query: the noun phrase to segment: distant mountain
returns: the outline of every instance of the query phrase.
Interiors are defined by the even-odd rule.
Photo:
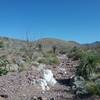
[[[98,41],[91,43],[87,44],[83,44],[81,47],[85,49],[89,49],[98,51],[99,53],[100,51],[100,41]]]
[[[68,41],[52,38],[44,38],[37,40],[29,43],[33,44],[31,45],[35,47],[37,44],[41,44],[43,48],[52,48],[54,46],[58,47],[56,48],[66,49],[70,49],[74,47],[79,47],[89,49],[100,49],[100,41],[92,42],[94,43],[85,44],[81,44],[74,41]],[[28,42],[27,44],[27,41],[20,40],[16,39],[13,39],[5,37],[0,37],[0,41],[3,41],[6,48],[7,46],[7,49],[12,49],[10,48],[14,49],[18,48],[16,49],[20,48],[19,49],[24,47],[27,46]]]
[[[83,44],[83,46],[96,47],[100,47],[100,41],[98,41],[91,43],[87,44]]]
[[[15,39],[10,38],[6,37],[0,37],[0,41],[4,42],[3,43],[5,48],[10,49],[14,49],[18,48],[19,49],[26,45],[26,41]]]

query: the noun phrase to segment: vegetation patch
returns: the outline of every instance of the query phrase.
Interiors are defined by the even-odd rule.
[[[4,68],[0,68],[0,76],[5,75],[9,72]]]
[[[95,82],[89,81],[91,82],[87,82],[86,87],[88,92],[93,95],[99,95],[100,97],[100,88]]]
[[[95,72],[98,60],[98,57],[96,56],[97,55],[91,52],[85,52],[82,56],[80,60],[80,62],[79,66],[77,66],[76,70],[76,74],[85,78],[85,79],[89,79],[94,72]]]
[[[42,63],[51,65],[55,64],[59,64],[59,60],[58,59],[54,53],[47,53],[43,55],[45,56],[38,60],[39,63]]]
[[[9,64],[8,60],[4,57],[6,56],[2,56],[1,58],[0,56],[0,67],[6,67],[7,64]]]
[[[3,48],[4,47],[4,43],[1,39],[0,41],[0,48]]]

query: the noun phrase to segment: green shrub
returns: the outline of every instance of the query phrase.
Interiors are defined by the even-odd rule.
[[[95,82],[97,86],[98,90],[97,96],[98,94],[100,97],[100,79],[97,79]]]
[[[86,86],[87,89],[90,93],[95,94],[97,93],[97,87],[95,83],[93,82],[88,82]]]
[[[87,52],[83,54],[80,59],[80,63],[79,66],[77,66],[76,70],[76,74],[85,78],[85,79],[89,79],[94,72],[95,72],[97,63],[97,59],[98,59],[96,55],[92,52]]]
[[[51,53],[46,53],[43,58],[39,59],[38,62],[40,63],[52,65],[55,64],[59,64],[59,61],[55,54]]]
[[[86,82],[84,78],[80,76],[75,76],[72,88],[73,92],[74,90],[75,95],[80,96],[78,97],[83,97],[88,94],[87,90],[86,89]]]
[[[53,64],[58,64],[59,63],[59,59],[58,61],[57,57],[51,57],[47,59],[48,64],[52,65]]]
[[[7,69],[2,68],[0,68],[0,76],[5,75],[9,72],[6,70]]]
[[[53,64],[58,64],[59,62],[57,58],[53,57],[49,58],[44,58],[46,59],[42,58],[44,59],[39,59],[38,62],[40,63],[52,65]]]
[[[0,41],[0,48],[3,48],[4,47],[4,43],[1,39]]]
[[[95,80],[99,78],[100,78],[100,73],[95,73],[89,78],[94,81]]]
[[[100,89],[96,83],[94,82],[88,82],[86,85],[87,90],[90,94],[95,95],[100,95]]]
[[[84,52],[84,51],[76,47],[73,47],[68,54],[68,57],[73,59],[74,60],[79,60],[83,54]]]
[[[46,63],[46,59],[44,58],[42,58],[38,60],[38,63],[42,63],[45,64]]]
[[[0,58],[0,67],[7,67],[5,66],[9,63],[7,59],[3,56],[1,57]]]
[[[68,53],[68,50],[66,49],[60,49],[59,52],[60,54],[64,54]]]

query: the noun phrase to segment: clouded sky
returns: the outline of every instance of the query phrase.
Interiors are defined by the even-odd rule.
[[[26,32],[29,32],[29,37],[34,40],[34,39],[50,37],[62,39],[67,40],[73,40],[78,42],[83,43],[98,41],[100,40],[100,0],[0,0],[0,36],[4,36],[21,39],[26,39]]]

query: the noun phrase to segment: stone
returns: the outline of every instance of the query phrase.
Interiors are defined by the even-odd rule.
[[[36,81],[37,84],[41,86],[42,90],[45,91],[47,86],[47,82],[43,79],[40,79]]]
[[[53,86],[58,82],[54,79],[52,71],[48,69],[45,69],[41,71],[43,71],[43,80],[44,78],[49,86]]]

